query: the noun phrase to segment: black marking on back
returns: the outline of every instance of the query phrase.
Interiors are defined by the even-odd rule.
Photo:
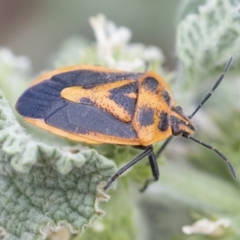
[[[147,89],[152,92],[156,93],[158,88],[159,83],[155,78],[151,77],[146,77],[143,82],[143,87]]]
[[[62,89],[61,85],[55,82],[49,81],[45,81],[40,84],[34,86],[26,90],[18,100],[16,105],[16,109],[19,113],[25,117],[33,118],[44,119],[45,117],[52,108],[62,100],[60,93]]]
[[[137,82],[133,82],[135,83],[132,83],[110,90],[110,94],[109,98],[119,105],[121,106],[132,116],[135,108],[136,100],[138,99],[134,98],[131,98],[127,96],[126,95],[130,93],[134,93],[137,94],[138,92],[138,87]]]
[[[69,132],[74,133],[86,134],[90,132],[94,133],[98,133],[106,135],[113,136],[121,138],[138,138],[135,131],[130,124],[121,121],[115,117],[111,114],[100,109],[94,106],[86,105],[84,104],[71,102],[67,100],[63,100],[68,104],[63,108],[53,114],[50,112],[45,121],[47,124]]]
[[[73,124],[69,121],[68,111],[69,101],[64,99],[63,101],[66,103],[65,107],[61,109],[58,110],[60,111],[53,111],[49,112],[48,116],[46,116],[44,120],[45,120],[46,124],[50,125],[51,126],[56,127],[62,130],[64,130],[71,133],[76,133],[87,134],[88,132],[88,131],[80,126]],[[85,113],[83,110],[80,114],[84,117]]]
[[[169,94],[165,89],[162,94],[164,101],[166,102],[169,107],[171,103],[171,98]]]
[[[165,112],[161,112],[160,117],[159,126],[158,124],[158,129],[163,132],[164,130],[165,132],[168,128],[169,124],[168,114]]]
[[[152,125],[154,122],[154,110],[152,108],[146,107],[143,107],[139,108],[137,115],[138,116],[138,120],[140,124],[140,125],[145,127],[146,126]]]
[[[143,75],[143,73],[129,73],[131,72],[121,73],[101,72],[90,70],[74,70],[76,71],[71,71],[54,75],[51,79],[51,81],[57,82],[61,83],[64,87],[64,88],[74,86],[80,86],[86,89],[95,87],[102,84],[111,83],[124,80],[131,79],[138,81],[139,77]]]
[[[50,80],[43,81],[26,90],[18,100],[16,105],[16,109],[19,113],[25,117],[43,119],[49,112],[54,105],[58,103],[62,99],[61,95],[61,91],[65,88],[73,86],[81,86],[84,88],[90,88],[102,84],[114,82],[126,79],[132,79],[137,81],[139,77],[143,75],[143,73],[117,73],[99,72],[91,70],[77,70],[63,73],[52,76]],[[128,111],[132,111],[130,106],[130,110]],[[132,106],[133,104],[129,104]]]
[[[80,100],[80,102],[81,104],[92,105],[92,106],[96,104],[91,100],[91,99],[86,97],[82,97]]]

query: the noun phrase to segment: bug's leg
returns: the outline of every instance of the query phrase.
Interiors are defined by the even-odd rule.
[[[159,169],[157,163],[157,159],[162,152],[166,147],[172,138],[172,136],[168,138],[159,149],[155,155],[153,151],[150,155],[149,153],[149,161],[152,172],[152,174],[154,178],[146,180],[146,181],[143,186],[140,190],[140,192],[144,192],[147,188],[149,184],[153,182],[158,180],[159,178]]]
[[[122,174],[132,166],[142,159],[146,156],[150,154],[150,153],[154,151],[153,150],[152,145],[151,145],[147,147],[146,147],[144,151],[139,155],[131,161],[118,170],[111,178],[103,188],[104,190],[108,189],[109,186]]]
[[[159,178],[159,170],[158,165],[156,159],[156,157],[153,151],[149,154],[149,161],[153,177],[154,178],[148,179],[146,180],[143,186],[140,190],[140,192],[144,192],[151,183],[157,181]]]
[[[174,136],[170,136],[163,144],[156,153],[155,155],[156,159],[159,157],[162,152],[166,147],[173,137]]]

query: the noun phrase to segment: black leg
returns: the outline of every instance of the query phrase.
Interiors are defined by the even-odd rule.
[[[170,136],[163,144],[159,149],[155,155],[156,159],[159,157],[162,152],[166,147],[173,137],[174,136]]]
[[[157,181],[159,178],[159,170],[158,166],[154,152],[151,152],[149,155],[149,162],[151,167],[153,178],[146,180],[144,185],[143,186],[140,190],[140,192],[144,192],[151,183]]]
[[[168,138],[159,149],[155,155],[153,151],[150,155],[149,153],[149,162],[151,167],[153,178],[154,179],[150,179],[146,180],[143,186],[140,190],[140,192],[144,192],[151,183],[157,181],[159,178],[159,170],[157,162],[157,159],[166,147],[171,140],[173,136],[172,136]]]
[[[107,183],[103,188],[104,190],[108,189],[109,186],[122,174],[131,167],[146,156],[151,154],[152,152],[153,154],[153,149],[151,145],[147,147],[146,147],[144,151],[130,162],[125,165],[116,172]]]

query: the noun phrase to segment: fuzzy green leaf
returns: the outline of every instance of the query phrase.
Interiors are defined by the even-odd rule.
[[[239,66],[240,62],[239,54],[240,50],[239,40],[240,42],[240,13],[239,11],[240,5],[239,1],[227,0],[212,0],[207,2],[198,8],[198,13],[195,13],[195,8],[193,9],[193,13],[187,15],[178,26],[177,33],[177,49],[178,55],[184,66],[187,79],[192,80],[199,80],[209,72],[212,73],[218,68],[223,66],[232,55],[234,59],[234,66]]]
[[[0,91],[0,152],[1,156],[0,169],[0,225],[7,234],[6,239],[43,239],[47,229],[57,230],[59,226],[64,225],[72,232],[82,232],[85,226],[89,225],[91,220],[95,217],[103,215],[103,211],[97,208],[98,202],[108,197],[96,188],[102,181],[106,181],[115,171],[115,164],[100,155],[94,150],[76,148],[65,150],[56,147],[48,146],[42,143],[36,142],[28,135],[24,131],[15,118],[2,93]]]

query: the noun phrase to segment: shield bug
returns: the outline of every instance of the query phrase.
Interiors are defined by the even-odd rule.
[[[118,71],[98,66],[77,66],[61,68],[43,75],[34,81],[30,87],[21,95],[16,104],[16,109],[24,118],[28,122],[60,136],[68,138],[72,140],[93,144],[101,144],[106,143],[110,144],[127,145],[143,149],[142,153],[117,171],[115,175],[108,181],[104,188],[106,190],[116,178],[136,163],[148,155],[150,166],[152,171],[153,179],[147,180],[142,190],[145,190],[150,182],[158,180],[159,176],[159,171],[156,159],[174,136],[180,136],[192,140],[213,151],[228,164],[234,179],[236,176],[233,166],[225,156],[215,148],[192,137],[195,131],[195,128],[191,120],[196,113],[209,98],[223,79],[231,64],[233,58],[230,58],[223,72],[217,80],[210,92],[204,97],[202,101],[193,113],[187,117],[183,112],[181,107],[177,106],[168,86],[162,77],[155,72],[149,71],[142,73]],[[166,140],[155,155],[152,144],[163,140]]]

